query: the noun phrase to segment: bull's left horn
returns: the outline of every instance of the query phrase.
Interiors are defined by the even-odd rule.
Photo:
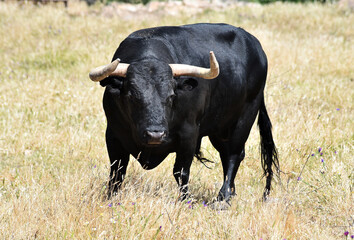
[[[217,61],[213,51],[211,51],[210,54],[210,68],[204,68],[191,65],[183,64],[170,64],[173,74],[173,76],[190,76],[202,78],[207,79],[211,79],[216,78],[219,74],[219,65]]]
[[[109,64],[98,67],[90,71],[89,76],[91,80],[97,82],[102,80],[109,76],[118,76],[125,77],[126,75],[127,70],[130,64],[120,63],[120,59],[117,59],[115,60]]]

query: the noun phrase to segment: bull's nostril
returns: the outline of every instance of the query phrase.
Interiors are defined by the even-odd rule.
[[[165,134],[165,132],[164,131],[158,132],[160,131],[147,131],[147,135],[152,138],[157,139],[162,138]]]
[[[157,144],[161,143],[162,139],[166,134],[164,131],[146,131],[146,134],[148,138],[148,143],[151,144]]]

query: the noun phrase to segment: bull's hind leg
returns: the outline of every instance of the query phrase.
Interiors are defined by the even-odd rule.
[[[219,152],[222,164],[224,176],[223,180],[224,180],[222,187],[219,192],[217,199],[219,201],[224,201],[222,200],[229,201],[232,196],[236,195],[234,179],[235,179],[240,164],[244,158],[245,154],[243,145],[236,149],[230,147],[230,142],[228,141],[224,142],[215,137],[209,137],[213,145]]]
[[[256,99],[252,102],[245,105],[244,108],[245,109],[243,113],[236,123],[233,128],[229,129],[230,135],[227,140],[221,138],[216,135],[210,136],[210,140],[213,145],[219,152],[223,168],[224,176],[224,182],[217,199],[220,201],[224,200],[228,202],[235,193],[235,186],[234,181],[239,167],[241,162],[245,156],[245,152],[244,147],[249,135],[251,129],[257,115],[259,108],[259,103],[260,101]]]
[[[106,136],[106,143],[111,165],[109,180],[108,187],[108,198],[117,191],[121,185],[124,179],[126,172],[129,160],[129,153],[124,150],[119,140],[115,138],[109,129],[107,127]]]

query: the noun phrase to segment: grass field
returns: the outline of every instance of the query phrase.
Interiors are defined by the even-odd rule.
[[[258,239],[354,239],[354,108],[354,12],[332,5],[309,4],[305,5],[281,4],[240,6],[222,12],[208,10],[196,15],[185,14],[149,19],[139,15],[136,21],[102,16],[100,4],[89,9],[83,2],[71,2],[67,10],[60,5],[34,6],[29,4],[21,6],[10,2],[0,2],[0,239]],[[260,201],[265,184],[260,161],[258,127],[254,126],[246,146],[246,156],[236,178],[237,196],[233,199],[231,208],[226,211],[214,211],[209,206],[222,185],[222,169],[218,154],[205,138],[202,147],[205,157],[215,161],[210,170],[195,160],[191,171],[190,190],[194,197],[187,202],[177,202],[178,190],[172,174],[174,159],[172,154],[155,170],[144,171],[135,160],[131,161],[123,188],[119,195],[108,201],[102,197],[109,172],[109,161],[105,146],[104,135],[106,122],[102,107],[103,88],[87,79],[89,70],[110,60],[117,46],[130,32],[142,28],[163,25],[178,25],[196,22],[224,22],[245,28],[260,40],[269,59],[269,73],[265,92],[268,111],[273,124],[273,133],[278,149],[282,174],[274,183],[270,201],[266,203]]]

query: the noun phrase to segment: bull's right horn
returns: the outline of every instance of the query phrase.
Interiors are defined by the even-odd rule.
[[[173,76],[190,76],[202,78],[207,79],[211,79],[216,78],[219,74],[220,70],[219,69],[219,65],[213,51],[210,51],[210,68],[206,68],[194,66],[193,65],[181,64],[170,64],[173,74]]]
[[[115,76],[126,77],[126,73],[129,66],[129,64],[121,63],[120,64],[120,59],[117,59],[115,60],[109,64],[98,67],[90,71],[89,76],[91,80],[97,82],[102,80],[109,76]]]

